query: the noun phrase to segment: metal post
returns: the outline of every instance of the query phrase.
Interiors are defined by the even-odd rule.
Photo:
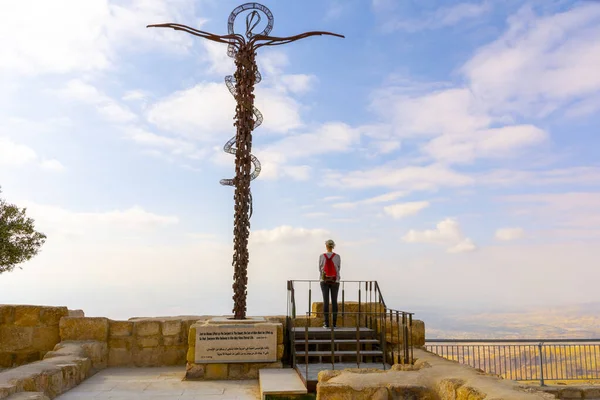
[[[543,344],[541,341],[538,345],[540,362],[540,386],[545,386],[544,379],[543,355],[542,348]]]
[[[308,351],[309,353],[308,342],[308,325],[309,319],[308,321],[309,316],[307,312],[305,323],[305,353],[306,373],[306,378],[308,381],[308,368],[309,358]]]
[[[345,323],[345,284],[346,283],[342,282],[342,322],[341,327],[344,327]]]
[[[313,283],[309,282],[309,286],[308,301],[308,311],[311,312],[312,312],[312,302],[311,304],[312,298],[311,300],[312,294],[312,284]]]
[[[335,370],[335,362],[334,343],[334,335],[333,322],[330,326],[331,344],[331,357],[332,369]]]
[[[357,363],[357,368],[360,368],[360,336],[359,321],[360,315],[356,313],[355,323],[356,321],[356,339]]]

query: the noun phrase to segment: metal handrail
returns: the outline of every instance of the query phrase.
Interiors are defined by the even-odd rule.
[[[424,346],[426,350],[445,358],[450,359],[493,374],[500,375],[507,379],[519,381],[532,381],[539,380],[542,387],[547,380],[600,380],[600,339],[551,339],[543,338],[541,339],[428,339]],[[456,343],[454,344],[440,344],[438,343]]]
[[[412,318],[415,313],[387,308],[377,281],[341,280],[341,312],[337,311],[339,322],[339,316],[344,327],[346,315],[355,315],[355,323],[357,330],[357,362],[360,367],[360,327],[363,326],[373,330],[380,341],[383,356],[382,359],[384,370],[388,361],[392,364],[397,363],[411,363],[414,359],[412,341]],[[296,344],[293,326],[296,318],[296,308],[295,283],[308,283],[308,310],[305,314],[304,329],[305,361],[308,365],[308,331],[309,319],[315,314],[322,314],[322,312],[312,312],[312,284],[322,282],[318,280],[312,280],[288,280],[288,289],[290,302],[288,309],[289,324],[288,329],[291,340],[292,367],[296,367]],[[346,311],[345,283],[358,284],[358,311]],[[335,343],[332,325],[331,332],[331,354],[332,368],[335,368]],[[388,333],[390,338],[389,354],[388,352]],[[375,312],[376,303],[380,305]],[[364,302],[363,299],[363,286],[364,288]]]

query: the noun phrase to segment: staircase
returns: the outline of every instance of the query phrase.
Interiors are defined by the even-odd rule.
[[[309,392],[313,391],[317,381],[318,373],[324,370],[334,370],[350,368],[369,368],[388,369],[392,367],[384,361],[384,346],[375,330],[365,327],[341,327],[334,330],[324,328],[312,327],[308,328],[294,327],[290,333],[294,336],[292,341],[297,370],[307,386]]]
[[[312,302],[313,290],[316,290],[316,297],[321,298],[321,292],[318,281],[304,280],[302,281],[288,281],[286,358],[290,366],[296,369],[310,393],[315,391],[319,372],[325,370],[338,370],[350,368],[361,368],[390,369],[392,364],[397,363],[401,364],[412,363],[412,313],[388,308],[383,299],[378,283],[374,281],[341,281],[339,291],[337,328],[333,329],[322,327],[324,322],[323,304],[319,302]]]

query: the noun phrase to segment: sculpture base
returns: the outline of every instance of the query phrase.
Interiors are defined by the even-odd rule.
[[[268,368],[282,368],[282,360],[284,350],[283,339],[283,324],[279,322],[269,322],[263,317],[251,317],[244,320],[236,320],[231,317],[215,317],[205,321],[200,321],[192,325],[189,332],[187,362],[185,380],[231,380],[258,379],[259,369]]]

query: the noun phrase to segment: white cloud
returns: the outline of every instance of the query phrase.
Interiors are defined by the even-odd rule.
[[[430,203],[426,201],[421,201],[417,202],[400,203],[384,207],[384,212],[391,216],[395,219],[399,219],[408,216],[416,215],[417,214],[424,209],[430,206]]]
[[[508,113],[525,116],[544,116],[575,99],[596,95],[600,87],[600,49],[600,5],[588,2],[576,6],[565,12],[548,16],[536,16],[527,5],[508,21],[509,27],[506,33],[492,43],[480,49],[477,53],[462,69],[475,96],[495,114]]]
[[[519,125],[478,131],[470,135],[459,134],[451,135],[440,135],[423,146],[424,152],[437,160],[456,163],[468,163],[480,158],[505,158],[517,156],[519,150],[542,143],[548,139],[548,133],[532,125]]]
[[[563,184],[591,186],[600,184],[600,168],[593,166],[574,166],[570,167],[541,170],[498,169],[487,172],[476,174],[475,178],[477,182],[483,185],[496,186],[512,186],[521,184],[541,186],[542,185],[558,185]]]
[[[154,214],[137,205],[124,210],[116,210],[100,212],[84,212],[74,211],[56,206],[40,204],[32,202],[22,202],[36,222],[36,227],[53,238],[59,237],[68,238],[91,236],[95,237],[99,236],[108,237],[118,234],[123,234],[123,230],[128,231],[148,231],[170,225],[177,224],[180,220],[175,216]]]
[[[39,157],[35,150],[25,145],[17,143],[7,137],[0,137],[0,166],[17,167],[21,167],[26,165],[35,163],[45,170],[59,172],[65,169],[63,165],[59,161],[54,159],[44,160],[40,162]]]
[[[329,202],[343,199],[345,197],[341,196],[328,196],[322,199],[322,200],[326,202]]]
[[[117,50],[123,47],[139,49],[159,46],[168,51],[185,51],[193,44],[190,36],[179,33],[145,29],[145,25],[156,21],[179,20],[189,12],[192,1],[130,0],[127,7],[114,4],[110,4],[108,0],[58,0],[51,2],[32,0],[21,0],[13,2],[4,2],[0,14],[0,69],[7,70],[12,73],[30,75],[46,73],[55,73],[82,72],[106,69],[114,65]]]
[[[149,121],[161,129],[203,141],[218,140],[216,135],[228,133],[235,134],[235,128],[233,124],[233,118],[235,114],[235,101],[223,83],[202,82],[189,89],[176,92],[150,106],[147,115]],[[266,132],[285,133],[302,125],[299,113],[300,105],[293,99],[271,88],[258,87],[256,91],[256,106],[264,117],[263,123],[254,134],[260,134]]]
[[[116,123],[126,123],[135,121],[138,117],[126,107],[119,104],[111,98],[98,90],[95,86],[77,79],[68,82],[66,87],[57,92],[60,96],[92,105],[95,107],[99,114],[106,118],[108,121]]]
[[[304,217],[309,218],[323,218],[329,216],[329,214],[325,212],[311,212],[313,213],[309,213],[303,214]]]
[[[290,92],[300,94],[305,93],[311,90],[316,83],[317,79],[314,75],[300,74],[289,74],[281,76],[281,80],[282,82]]]
[[[40,166],[44,169],[57,172],[61,172],[65,170],[66,169],[62,163],[55,159],[51,159],[49,160],[45,160],[41,162]]]
[[[437,224],[435,229],[422,231],[411,230],[402,237],[402,240],[408,243],[428,243],[446,246],[449,253],[456,253],[469,252],[474,250],[477,248],[470,238],[465,238],[461,231],[459,223],[455,219],[447,218]]]
[[[198,148],[194,143],[185,140],[158,135],[138,127],[128,126],[123,129],[126,138],[142,146],[155,149],[159,155],[167,155],[176,158],[183,157],[194,160],[198,160],[207,157],[209,151],[205,148]]]
[[[206,51],[206,60],[209,64],[208,73],[224,76],[229,75],[233,75],[236,67],[235,66],[234,59],[227,55],[227,45],[202,39],[201,43]]]
[[[296,228],[288,225],[284,225],[268,230],[258,230],[251,232],[250,241],[254,244],[269,244],[292,243],[299,240],[314,239],[322,239],[323,243],[327,239],[326,236],[330,233],[326,230],[322,229],[314,229]]]
[[[403,19],[396,17],[384,24],[384,30],[388,32],[399,30],[403,30],[409,32],[415,32],[430,29],[438,29],[457,25],[465,21],[480,18],[491,11],[492,7],[490,1],[484,1],[480,3],[465,2],[452,5],[448,7],[441,7],[432,12],[429,12],[417,19]]]
[[[150,93],[143,90],[130,90],[125,93],[122,98],[123,99],[121,100],[134,102],[135,101],[143,101],[147,100],[150,95]]]
[[[434,190],[443,187],[461,187],[471,185],[475,182],[472,177],[453,171],[444,166],[434,164],[427,166],[414,166],[399,168],[389,165],[346,173],[332,172],[325,175],[325,183],[331,186],[358,189],[377,187],[402,188],[406,193],[421,190]]]
[[[353,202],[349,202],[337,203],[332,205],[333,208],[342,209],[353,209],[360,205],[370,205],[375,204],[384,203],[395,200],[406,195],[407,193],[403,191],[394,191],[385,194],[361,200]]]
[[[358,130],[339,122],[330,122],[317,127],[313,132],[293,135],[288,136],[263,148],[258,148],[252,152],[261,160],[264,169],[260,176],[269,179],[276,179],[283,176],[297,177],[305,180],[309,178],[311,169],[308,165],[294,166],[288,164],[292,161],[301,160],[305,162],[319,155],[349,152],[353,150],[360,140],[360,134]]]
[[[543,193],[503,196],[500,200],[508,204],[511,211],[516,214],[522,214],[533,217],[539,229],[556,229],[579,230],[579,234],[592,235],[592,230],[600,231],[600,192],[565,192],[563,193]]]
[[[524,230],[521,228],[501,228],[497,230],[496,229],[495,237],[497,240],[506,241],[510,241],[522,238],[524,235]]]
[[[480,107],[477,100],[468,88],[459,88],[412,94],[406,93],[407,88],[396,86],[375,91],[374,99],[370,107],[387,120],[391,118],[390,122],[393,127],[395,136],[400,137],[431,136],[443,134],[461,134],[487,128],[492,121],[485,110]]]
[[[29,147],[21,144],[16,143],[8,138],[0,137],[0,165],[19,166],[35,161],[37,159],[37,155],[35,151]]]
[[[202,82],[191,88],[176,92],[150,106],[147,115],[148,120],[160,129],[203,141],[216,140],[215,135],[228,131],[235,135],[235,130],[232,119],[235,113],[235,101],[224,84]]]

